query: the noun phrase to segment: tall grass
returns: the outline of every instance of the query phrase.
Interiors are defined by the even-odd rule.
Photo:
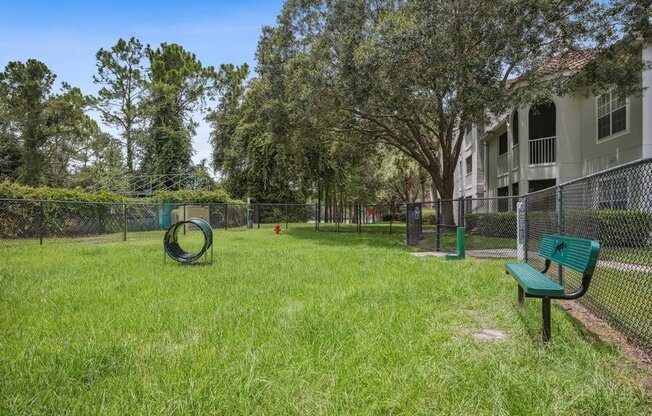
[[[276,236],[270,229],[215,233],[215,263],[210,266],[180,266],[169,261],[163,265],[161,233],[142,234],[129,243],[8,246],[0,250],[0,414],[408,414],[465,414],[628,415],[649,414],[651,403],[637,383],[646,374],[626,364],[617,347],[596,340],[562,310],[553,307],[553,342],[544,348],[539,343],[540,303],[531,299],[521,311],[514,308],[516,289],[512,280],[504,275],[502,262],[474,260],[448,263],[436,258],[414,258],[403,248],[402,237],[323,233],[297,228]],[[501,341],[479,341],[472,335],[486,328],[501,330],[509,336]],[[200,233],[189,233],[186,238],[200,238]]]

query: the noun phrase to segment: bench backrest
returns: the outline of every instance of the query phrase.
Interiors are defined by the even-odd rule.
[[[538,253],[541,257],[569,268],[585,275],[592,275],[593,271],[595,267],[600,249],[600,242],[593,240],[581,238],[576,238],[558,235],[544,235],[541,242]]]

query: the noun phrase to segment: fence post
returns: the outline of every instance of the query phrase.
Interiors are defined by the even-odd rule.
[[[394,206],[392,205],[390,205],[390,226],[389,231],[391,236],[392,234],[393,218],[394,210]],[[382,222],[382,215],[381,217],[381,224]]]
[[[315,204],[315,231],[317,231],[319,230],[320,214],[320,208],[319,204]]]
[[[563,227],[563,216],[562,212],[563,208],[563,190],[562,186],[557,186],[556,193],[556,199],[557,221],[557,233],[562,236],[564,232]],[[561,286],[563,283],[563,269],[561,265],[558,265],[558,271],[557,269],[558,277],[558,281]]]
[[[362,204],[360,203],[357,204],[357,209],[358,213],[357,215],[358,229],[358,233],[361,234],[362,228],[362,217],[363,213]]]
[[[127,229],[128,225],[127,212],[127,205],[125,202],[123,205],[123,241],[127,241]]]
[[[228,230],[228,203],[225,203],[225,213],[224,226],[225,230]]]
[[[39,245],[43,245],[44,234],[45,230],[45,214],[44,203],[42,200],[40,203],[40,215],[39,236]]]
[[[406,220],[406,244],[409,246],[411,242],[411,237],[410,220],[411,204],[407,203],[405,208]]]
[[[436,208],[436,250],[437,252],[441,251],[441,199],[439,198],[437,199]]]
[[[528,202],[528,197],[526,194],[523,198],[523,213],[524,223],[523,232],[524,260],[525,263],[528,263],[529,257],[529,252],[528,245],[529,235]]]
[[[339,206],[335,205],[334,207],[336,211],[337,214],[336,219],[336,229],[339,234],[340,231],[340,227],[339,225],[340,221],[341,211],[339,208]]]
[[[186,205],[184,202],[183,207],[183,219],[185,222],[187,218],[186,209]],[[183,235],[187,234],[186,233],[186,225],[184,222],[183,227]]]
[[[257,228],[260,229],[260,203],[257,203]]]
[[[458,202],[459,206],[458,208],[459,212],[458,226],[460,227],[464,227],[465,226],[464,215],[464,198],[460,197]]]
[[[288,204],[286,200],[285,205],[285,220],[286,230],[288,229],[289,223]]]

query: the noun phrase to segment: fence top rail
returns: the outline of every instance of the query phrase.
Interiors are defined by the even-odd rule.
[[[13,202],[36,203],[76,204],[99,205],[121,205],[144,206],[155,206],[167,204],[182,205],[248,205],[245,203],[212,202],[173,202],[169,201],[153,202],[123,201],[86,201],[64,200],[38,199],[12,198],[0,198],[0,202]]]
[[[645,164],[652,163],[652,157],[650,158],[644,158],[640,159],[610,168],[603,170],[578,178],[570,180],[558,185],[559,187],[563,187],[579,182],[592,179],[595,177],[605,175]]]
[[[612,173],[617,172],[645,164],[652,163],[652,158],[643,158],[607,169],[599,171],[589,175],[567,181],[563,183],[539,190],[524,194],[523,197],[527,197],[537,195],[545,192],[549,192],[553,189],[563,188],[570,185],[581,182],[586,181]]]
[[[487,201],[515,199],[523,198],[524,195],[514,195],[510,196],[505,196],[485,197],[475,198],[477,197],[469,198],[442,199],[436,201],[430,202],[425,202],[421,204],[436,204],[439,202],[458,202],[463,201],[461,202],[483,201]]]

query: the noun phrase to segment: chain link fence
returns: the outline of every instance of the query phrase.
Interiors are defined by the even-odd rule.
[[[270,228],[279,223],[283,228],[303,227],[319,231],[400,235],[406,235],[406,242],[431,250],[454,252],[456,248],[456,227],[465,226],[466,255],[473,257],[526,261],[539,268],[544,262],[536,255],[543,234],[561,234],[600,240],[603,246],[589,292],[580,300],[592,311],[602,317],[652,353],[652,159],[629,164],[540,191],[517,197],[473,198],[438,201],[405,205],[322,204],[255,204],[99,203],[0,199],[0,247],[24,243],[53,244],[72,242],[105,243],[152,237],[150,232],[161,231],[183,218],[197,217],[206,219],[214,229],[235,230]],[[576,272],[552,268],[549,273],[550,277],[561,282],[570,290],[576,289],[582,279]],[[410,219],[410,233],[407,227],[406,219]]]
[[[138,237],[138,233],[165,230],[181,219],[195,217],[207,220],[213,229],[237,230],[273,228],[278,223],[285,229],[295,227],[310,227],[319,231],[400,235],[406,235],[406,215],[404,206],[348,204],[336,205],[273,203],[194,203],[97,203],[89,202],[11,199],[0,199],[0,246],[30,242],[43,244],[69,242],[89,242],[98,243],[123,241]]]
[[[602,246],[597,266],[588,292],[580,301],[596,314],[604,319],[652,353],[652,160],[638,162],[583,178],[525,196],[526,215],[527,261],[539,267],[544,263],[536,254],[542,234],[561,234],[598,240]],[[548,274],[572,291],[581,284],[581,275],[571,270],[554,268]]]
[[[455,229],[459,226],[465,227],[466,256],[503,259],[507,261],[526,261],[541,269],[544,262],[537,254],[542,237],[546,234],[558,234],[598,240],[603,245],[589,291],[580,301],[594,313],[606,320],[652,354],[652,160],[647,159],[628,164],[523,196],[442,200],[422,205],[423,221],[418,243],[422,248],[445,252],[454,252],[456,248]],[[570,291],[576,290],[581,282],[581,275],[568,269],[550,268],[549,277],[561,283]],[[426,214],[430,209],[434,214],[434,225]]]
[[[420,235],[416,244],[423,248],[443,252],[451,253],[456,251],[456,228],[465,226],[465,244],[467,255],[482,258],[494,258],[513,259],[517,257],[517,237],[516,208],[520,197],[498,197],[492,198],[444,199],[422,204],[422,223]]]
[[[0,247],[10,245],[29,243],[47,244],[84,242],[99,243],[125,241],[141,237],[148,237],[145,233],[165,230],[178,221],[188,218],[202,218],[209,222],[212,228],[233,231],[257,228],[272,228],[277,222],[284,228],[303,226],[316,227],[316,206],[304,204],[254,204],[212,203],[208,204],[158,203],[94,203],[88,202],[11,199],[0,199]]]
[[[326,231],[342,233],[365,233],[372,234],[405,235],[406,231],[406,205],[376,204],[371,205],[361,204],[342,204],[336,205],[328,204],[326,205],[317,205],[315,209],[316,229],[319,231]]]

